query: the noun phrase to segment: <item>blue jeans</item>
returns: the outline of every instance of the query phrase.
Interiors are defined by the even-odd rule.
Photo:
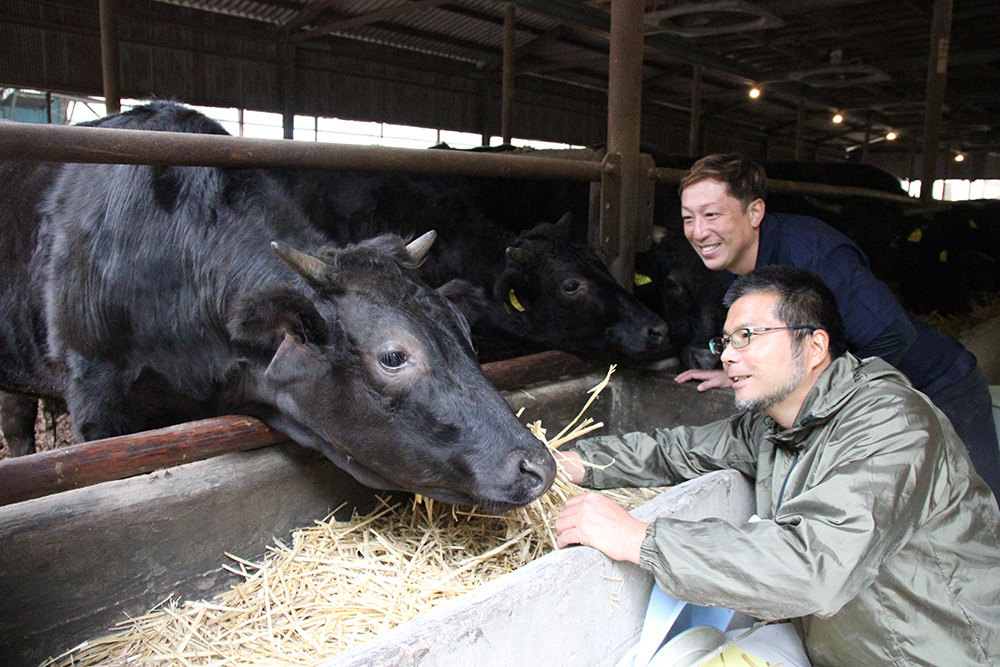
[[[976,472],[988,485],[1000,504],[1000,446],[993,416],[992,401],[987,382],[973,355],[966,351],[945,375],[961,374],[956,381],[936,389],[933,394],[923,389],[939,409],[946,414],[966,447]],[[970,368],[969,357],[972,363]]]

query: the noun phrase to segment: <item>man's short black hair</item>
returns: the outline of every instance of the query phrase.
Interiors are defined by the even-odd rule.
[[[696,161],[680,183],[679,195],[688,187],[707,180],[716,181],[725,184],[730,195],[739,200],[744,211],[756,199],[767,200],[767,180],[766,173],[762,165],[737,153],[710,154]]]
[[[789,327],[805,327],[827,331],[830,341],[829,347],[832,358],[837,358],[848,352],[843,321],[839,313],[835,296],[828,286],[816,275],[804,269],[790,266],[767,266],[755,270],[738,278],[727,291],[724,298],[724,305],[729,309],[737,299],[750,294],[762,292],[776,295],[779,300],[775,307],[773,315]],[[808,331],[792,331],[797,340],[802,340]]]

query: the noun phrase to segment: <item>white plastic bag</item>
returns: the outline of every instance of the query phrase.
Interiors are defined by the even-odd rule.
[[[749,617],[729,609],[696,605],[677,600],[654,584],[639,641],[617,662],[617,667],[715,667],[724,663],[720,656],[727,657],[739,652],[744,664],[758,664],[762,667],[779,663],[786,667],[811,667],[794,627],[789,623],[756,623]]]

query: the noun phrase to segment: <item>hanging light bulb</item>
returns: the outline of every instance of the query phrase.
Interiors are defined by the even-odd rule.
[[[842,122],[843,121],[843,117],[840,113],[836,113],[832,118],[832,122],[838,124]]]
[[[889,131],[886,135],[886,140],[891,141],[895,140],[897,138],[897,134],[893,131]]]
[[[749,93],[749,97],[755,99],[759,97],[761,93],[760,89],[756,87],[754,87],[750,89]]]
[[[954,158],[955,162],[960,162],[964,161],[965,157],[962,153],[958,153]]]

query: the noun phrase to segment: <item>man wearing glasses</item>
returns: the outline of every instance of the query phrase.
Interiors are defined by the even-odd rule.
[[[685,236],[707,268],[738,276],[762,266],[787,265],[802,267],[819,276],[834,291],[845,327],[847,344],[858,357],[878,356],[901,370],[916,388],[927,395],[947,415],[968,450],[975,468],[1000,500],[1000,451],[988,385],[975,357],[958,342],[907,314],[887,286],[873,275],[863,252],[845,236],[816,218],[768,212],[765,205],[767,175],[759,164],[735,154],[708,155],[695,163],[680,184],[681,208]],[[721,370],[695,370],[679,373],[677,381],[699,380],[698,390],[731,385]]]
[[[815,275],[795,267],[773,266],[756,270],[736,280],[727,293],[726,335],[714,341],[742,412],[712,424],[582,440],[556,457],[571,480],[595,488],[673,484],[719,469],[736,469],[755,481],[757,521],[737,527],[720,521],[691,522],[662,517],[649,524],[638,521],[605,495],[586,494],[570,499],[555,522],[559,545],[584,544],[652,571],[658,584],[671,596],[696,604],[732,608],[764,620],[791,619],[814,665],[1000,665],[1000,511],[990,490],[973,470],[968,455],[949,421],[893,367],[877,357],[860,360],[849,353],[834,294]]]

